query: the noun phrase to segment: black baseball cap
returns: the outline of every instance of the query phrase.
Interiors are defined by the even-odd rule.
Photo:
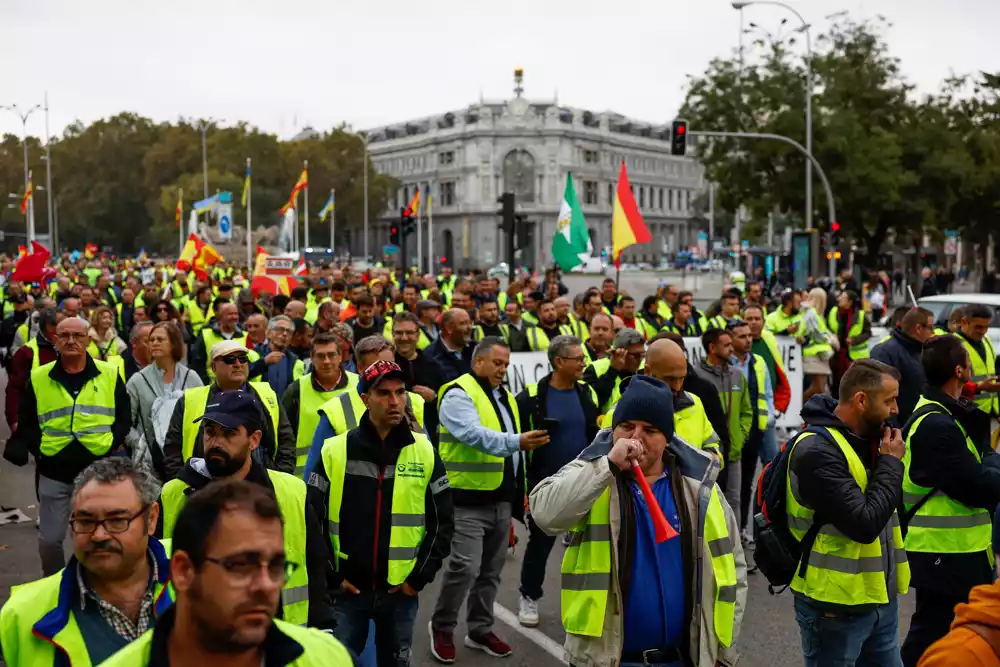
[[[379,360],[364,370],[361,380],[361,393],[368,393],[383,380],[394,377],[405,382],[406,377],[398,364],[385,360]]]
[[[212,421],[226,428],[234,429],[244,425],[250,433],[261,428],[262,422],[261,406],[256,397],[250,392],[242,390],[234,390],[216,394],[206,406],[204,414],[194,420],[195,423],[204,420]]]

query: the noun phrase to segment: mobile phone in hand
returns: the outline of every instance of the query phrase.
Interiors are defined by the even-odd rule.
[[[553,418],[547,418],[542,419],[540,428],[545,431],[549,432],[550,435],[554,433],[559,426],[560,420]]]

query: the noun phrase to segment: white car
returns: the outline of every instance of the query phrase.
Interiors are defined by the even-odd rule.
[[[976,293],[963,293],[959,294],[945,294],[918,298],[918,305],[931,311],[934,315],[935,324],[946,322],[951,313],[955,308],[975,304],[987,306],[992,312],[993,316],[988,334],[996,350],[1000,345],[1000,294]],[[879,327],[873,327],[870,347],[877,343],[890,333],[888,329]]]

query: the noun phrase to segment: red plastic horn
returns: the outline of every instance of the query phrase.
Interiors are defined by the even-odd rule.
[[[656,542],[660,543],[680,535],[667,520],[649,484],[641,470],[637,464],[633,462],[632,466],[632,470],[638,482],[646,502],[651,514],[654,526]]]

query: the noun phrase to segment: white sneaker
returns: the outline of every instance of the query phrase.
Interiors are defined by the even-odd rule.
[[[522,596],[520,598],[518,612],[518,620],[520,624],[525,627],[535,627],[539,625],[538,602]]]

